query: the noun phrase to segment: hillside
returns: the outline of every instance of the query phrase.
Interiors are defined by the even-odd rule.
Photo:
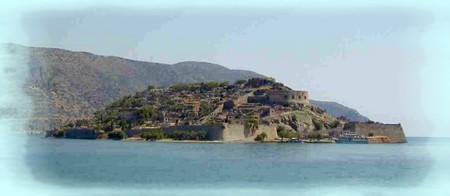
[[[266,133],[270,140],[278,138],[277,131],[285,130],[289,133],[304,135],[317,131],[343,126],[343,122],[337,120],[327,114],[322,110],[311,106],[308,101],[307,91],[296,91],[289,88],[271,78],[253,78],[248,80],[240,80],[232,84],[225,82],[216,82],[185,84],[179,84],[166,88],[156,88],[152,86],[143,91],[131,95],[127,95],[111,103],[101,110],[96,111],[94,117],[67,124],[58,130],[71,133],[79,129],[91,130],[101,133],[110,133],[116,131],[126,131],[128,135],[133,136],[139,132],[164,130],[172,135],[176,131],[184,130],[183,134],[192,131],[206,130],[205,136],[214,140],[247,140],[251,141],[260,133]],[[224,136],[223,132],[230,135],[231,137]],[[218,137],[218,131],[222,133]]]
[[[364,122],[370,121],[369,120],[369,118],[360,114],[357,110],[350,108],[335,102],[318,101],[314,100],[310,100],[310,103],[315,106],[327,111],[327,113],[336,118],[341,117],[339,116],[344,116],[351,121]]]
[[[245,79],[262,76],[250,71],[232,70],[220,65],[202,62],[183,62],[172,65],[131,60],[117,57],[95,55],[91,53],[70,51],[61,49],[28,47],[8,43],[7,48],[10,53],[28,57],[28,64],[30,73],[25,86],[27,92],[32,97],[35,104],[34,115],[35,120],[30,123],[30,130],[46,130],[56,127],[69,120],[90,117],[94,111],[101,108],[121,96],[143,90],[150,85],[165,87],[181,83],[190,83],[216,81],[224,81],[233,82],[239,79]]]

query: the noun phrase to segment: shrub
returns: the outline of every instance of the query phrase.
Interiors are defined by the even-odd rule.
[[[292,135],[296,138],[298,139],[296,140],[300,140],[302,137],[302,133],[301,132],[297,132]]]
[[[147,105],[145,106],[144,106],[137,110],[137,112],[138,118],[143,119],[147,119],[151,117],[153,115],[154,109],[152,106]]]
[[[373,137],[375,135],[373,133],[369,133],[368,135],[369,137]]]
[[[306,137],[309,137],[307,138],[311,140],[312,139],[319,140],[323,138],[322,134],[318,133],[313,133],[311,134],[310,134]]]
[[[108,137],[109,139],[118,140],[126,139],[127,138],[127,134],[126,136],[125,132],[121,131],[114,131],[109,133],[108,132]]]
[[[256,128],[257,130],[259,126],[259,121],[256,119],[252,118],[248,118],[243,121],[248,125],[250,125]]]
[[[141,138],[145,140],[159,140],[164,138],[164,133],[161,131],[155,131],[153,132],[145,132],[140,135]]]
[[[338,128],[341,124],[341,122],[337,120],[333,121],[333,123],[331,124],[331,128]]]
[[[175,131],[168,135],[168,138],[171,138],[175,140],[206,140],[207,133],[204,131],[197,131],[199,132],[193,131]]]
[[[202,103],[201,101],[200,107],[199,116],[204,117],[202,116],[206,116],[210,114],[214,111],[215,108],[214,105],[208,103],[203,101]]]
[[[120,121],[119,122],[119,126],[123,129],[121,130],[125,130],[126,127],[129,126],[129,122],[128,124],[127,120],[122,120]]]
[[[316,130],[322,130],[324,126],[323,123],[320,122],[316,120],[313,120],[313,123]]]
[[[297,122],[298,120],[296,115],[292,115],[291,119],[293,120],[291,121]]]
[[[255,139],[253,140],[258,141],[263,141],[267,138],[267,134],[264,132],[262,133],[257,135]]]
[[[247,82],[247,80],[243,79],[239,80],[238,80],[234,83],[237,84],[243,84]]]

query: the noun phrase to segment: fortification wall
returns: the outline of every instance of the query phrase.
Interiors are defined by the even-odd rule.
[[[240,124],[224,124],[225,126],[225,128],[223,132],[223,140],[226,141],[231,141],[246,140],[246,139],[250,134],[250,130],[248,129],[246,130],[244,125]]]
[[[67,129],[65,134],[65,138],[74,139],[96,139],[98,134],[97,134],[95,130],[87,128],[71,128]]]
[[[224,124],[225,128],[223,134],[223,140],[226,141],[254,141],[254,140],[258,134],[260,134],[264,132],[268,136],[265,140],[273,140],[278,137],[276,128],[278,128],[274,125],[259,125],[257,130],[250,128],[252,127],[241,125],[243,124]]]
[[[129,137],[139,137],[140,135],[141,134],[145,132],[150,132],[159,131],[162,129],[158,128],[140,128],[142,129],[137,129],[125,130],[126,135]]]
[[[289,102],[305,103],[309,103],[309,95],[307,91],[271,91],[267,93],[268,99],[270,102],[274,103],[281,104]]]
[[[393,143],[403,143],[407,142],[406,137],[402,128],[401,124],[369,124],[355,123],[351,126],[350,127],[351,131],[355,132],[356,134],[368,137],[371,132],[374,136],[386,136],[390,138]]]
[[[207,133],[206,135],[206,139],[209,140],[223,140],[224,127],[221,125],[183,125],[179,126],[174,126],[162,128],[165,134],[169,134],[175,131],[191,131],[198,132],[203,131]]]
[[[125,131],[128,137],[139,137],[141,133],[148,132],[163,131],[166,135],[170,134],[175,131],[191,131],[198,132],[203,131],[207,133],[206,137],[208,141],[209,140],[223,140],[223,133],[224,127],[221,125],[182,125],[178,126],[174,126],[159,128],[149,128],[137,129],[127,130]]]
[[[265,140],[273,140],[278,137],[275,125],[259,125],[257,130],[252,129],[251,127],[240,124],[229,124],[226,123],[218,125],[187,125],[177,126],[165,127],[161,129],[157,128],[148,128],[127,130],[126,133],[129,137],[135,136],[139,136],[142,132],[151,132],[158,131],[162,130],[165,134],[169,134],[175,131],[193,131],[195,132],[204,131],[208,134],[206,136],[207,140],[237,141],[254,141],[257,135],[265,132],[268,136]]]

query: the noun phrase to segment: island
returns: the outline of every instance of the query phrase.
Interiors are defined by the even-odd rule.
[[[188,84],[179,84],[166,88],[160,88],[150,85],[146,90],[125,96],[111,103],[101,110],[96,111],[92,118],[79,119],[51,131],[47,131],[46,136],[54,138],[85,139],[143,140],[154,141],[158,140],[169,141],[210,141],[233,142],[296,142],[319,143],[332,143],[338,140],[350,142],[354,139],[368,143],[402,143],[407,142],[401,124],[385,124],[371,121],[365,122],[350,122],[344,117],[334,118],[324,110],[309,104],[309,92],[294,90],[270,77],[260,77],[246,80],[239,80],[231,84],[227,82],[207,82]]]

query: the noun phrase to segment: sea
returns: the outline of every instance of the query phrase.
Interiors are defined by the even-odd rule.
[[[11,192],[21,191],[26,195],[397,195],[450,195],[450,158],[449,154],[450,138],[428,138],[410,137],[406,144],[310,144],[288,143],[254,143],[248,144],[226,143],[175,143],[132,141],[50,139],[40,136],[26,136],[21,158],[2,155],[2,161],[23,166],[21,170],[16,169],[10,179],[13,187],[19,184],[19,188],[11,188]]]

